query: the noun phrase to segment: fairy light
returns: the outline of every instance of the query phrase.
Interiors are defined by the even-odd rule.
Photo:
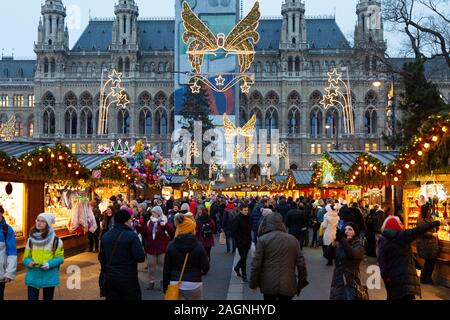
[[[425,143],[424,146],[425,149],[429,149],[430,145],[429,143]]]
[[[400,170],[399,168],[397,171],[398,174],[401,174],[402,172],[401,168]]]
[[[394,177],[394,181],[397,182],[398,182],[399,178],[398,177]]]
[[[28,162],[27,164],[30,168],[32,166],[32,162]]]
[[[438,137],[437,136],[433,136],[432,139],[433,143],[434,142],[438,141]]]
[[[411,160],[410,162],[412,166],[413,165],[416,163],[415,160]]]
[[[442,126],[442,130],[445,134],[446,133],[448,129],[447,128],[445,125],[443,128]]]
[[[410,168],[410,165],[409,164],[405,164],[405,168],[408,169]]]
[[[61,155],[57,158],[60,160],[63,160],[63,157]]]
[[[41,163],[45,160],[43,158],[39,158],[39,162],[41,162]]]
[[[418,155],[421,156],[423,155],[423,152],[422,151],[418,151]]]

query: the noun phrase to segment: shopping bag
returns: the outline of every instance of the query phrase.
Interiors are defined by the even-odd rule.
[[[226,236],[224,232],[222,231],[220,234],[220,236],[219,241],[220,245],[225,245],[226,243]]]
[[[324,228],[320,227],[319,232],[319,236],[322,237],[324,236]]]

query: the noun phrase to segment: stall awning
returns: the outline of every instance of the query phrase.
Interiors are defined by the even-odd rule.
[[[273,177],[275,181],[277,184],[284,183],[287,181],[287,176],[278,175],[280,176],[275,176]]]
[[[293,177],[295,181],[296,185],[311,185],[311,178],[314,173],[314,171],[312,170],[293,170],[292,173]]]
[[[8,142],[0,142],[0,151],[6,153],[9,157],[14,158],[18,158],[24,154],[43,147],[51,147],[55,144],[51,143],[28,142],[17,142],[12,141]]]
[[[170,179],[170,184],[168,185],[172,186],[177,185],[181,185],[186,181],[187,177],[185,176],[174,176],[176,175],[172,176],[171,181]]]
[[[363,154],[366,154],[376,159],[381,162],[387,167],[398,155],[400,151],[371,151],[367,152],[363,151],[331,151],[327,154],[339,165],[340,165],[343,171],[346,172],[351,168],[359,156]]]
[[[114,157],[114,154],[76,154],[76,156],[82,165],[86,168],[90,170],[92,170],[99,166],[102,162],[111,158]]]

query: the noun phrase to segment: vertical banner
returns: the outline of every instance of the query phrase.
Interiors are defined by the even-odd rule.
[[[221,33],[226,35],[232,30],[239,20],[240,5],[238,0],[187,0],[187,2],[195,13],[208,27],[214,35]],[[175,129],[181,129],[181,123],[182,118],[181,114],[186,94],[191,90],[188,84],[189,78],[186,74],[193,71],[187,55],[187,45],[182,41],[182,36],[185,31],[182,19],[182,7],[184,0],[176,0],[175,17],[175,69],[177,72],[174,77],[175,81],[174,90],[175,88]],[[223,126],[223,116],[225,113],[230,116],[231,120],[235,122],[236,109],[239,99],[239,86],[234,86],[225,92],[221,93],[216,92],[209,88],[206,88],[210,100],[209,107],[209,114],[215,126]],[[211,82],[215,83],[217,75],[221,74],[227,77],[227,81],[232,78],[229,74],[236,74],[239,70],[236,55],[230,55],[227,57],[220,53],[215,56],[211,55],[205,55],[202,69],[202,73],[206,75]]]

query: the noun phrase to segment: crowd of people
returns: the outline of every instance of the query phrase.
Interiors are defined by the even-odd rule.
[[[414,299],[420,295],[420,283],[432,284],[432,274],[437,256],[433,232],[441,223],[433,220],[429,210],[421,208],[422,216],[416,229],[405,230],[400,216],[393,215],[386,203],[370,208],[362,202],[349,204],[345,201],[330,199],[313,200],[311,196],[307,198],[265,197],[231,198],[222,196],[210,197],[196,197],[166,200],[158,196],[148,199],[142,198],[128,202],[121,195],[111,196],[108,208],[102,213],[99,208],[100,199],[96,198],[91,204],[99,229],[89,235],[89,251],[97,252],[101,267],[99,282],[101,296],[109,300],[138,300],[142,298],[138,275],[138,264],[145,262],[148,273],[148,290],[158,290],[165,294],[170,285],[179,284],[180,298],[188,300],[203,300],[203,277],[207,275],[210,268],[211,252],[218,239],[224,246],[224,254],[239,253],[239,261],[232,269],[252,291],[260,290],[266,300],[290,300],[308,285],[306,264],[302,249],[321,247],[327,266],[334,267],[332,282],[330,286],[330,299],[337,300],[367,299],[367,293],[360,276],[360,265],[365,255],[376,257],[386,287],[388,299]],[[42,213],[37,218],[26,245],[23,261],[27,273],[25,280],[30,301],[38,299],[41,288],[45,300],[52,300],[55,287],[59,286],[59,267],[64,261],[63,243],[55,234],[52,227],[55,217],[48,213]],[[3,210],[0,206],[0,226],[3,231],[0,235],[0,298],[3,299],[5,284],[14,280],[17,266],[17,252],[14,233],[2,217]],[[417,239],[418,253],[425,261],[420,280],[416,274],[417,262],[410,244]],[[247,259],[253,243],[255,249],[252,260]]]

